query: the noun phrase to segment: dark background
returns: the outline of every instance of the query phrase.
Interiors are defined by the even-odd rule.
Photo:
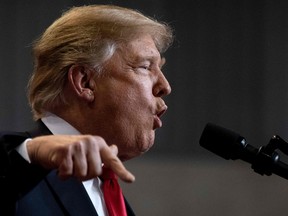
[[[287,215],[288,181],[278,176],[263,177],[253,172],[249,165],[239,161],[226,161],[200,147],[198,142],[202,131],[207,122],[212,122],[240,133],[253,145],[257,147],[268,143],[273,134],[277,134],[288,141],[288,86],[287,60],[288,50],[288,2],[274,0],[221,0],[196,0],[184,1],[166,0],[86,1],[19,0],[14,1],[2,0],[0,4],[0,48],[1,52],[0,65],[1,74],[0,85],[0,130],[24,130],[31,127],[33,122],[26,97],[26,85],[32,70],[31,43],[64,11],[72,6],[88,4],[114,4],[136,9],[147,15],[169,23],[175,31],[175,42],[166,54],[167,62],[164,71],[172,87],[172,94],[167,97],[168,111],[164,117],[164,126],[160,129],[154,146],[145,156],[127,162],[127,166],[136,174],[137,181],[131,185],[123,185],[125,193],[139,215],[212,215],[256,216]]]

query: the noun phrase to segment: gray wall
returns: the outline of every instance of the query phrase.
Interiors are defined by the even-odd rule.
[[[1,52],[0,65],[1,70],[0,89],[0,130],[23,130],[32,126],[32,120],[26,97],[26,84],[32,70],[31,43],[42,31],[68,7],[92,3],[112,3],[137,9],[151,16],[156,17],[171,24],[175,30],[176,38],[174,45],[166,54],[167,64],[164,69],[173,89],[172,93],[167,99],[169,109],[164,119],[164,127],[159,130],[155,146],[143,157],[127,162],[127,166],[136,174],[137,180],[133,185],[123,185],[125,193],[139,215],[260,215],[285,215],[288,208],[285,202],[287,198],[287,181],[278,176],[264,177],[254,173],[245,162],[226,161],[201,148],[198,143],[202,130],[207,122],[212,122],[234,130],[245,136],[250,143],[255,146],[266,145],[275,133],[288,140],[288,90],[286,86],[288,82],[287,63],[288,46],[287,39],[288,3],[284,1],[252,0],[205,0],[177,1],[173,0],[121,1],[112,0],[108,1],[20,0],[16,1],[2,0],[0,4],[0,48]],[[180,180],[184,175],[185,181]]]

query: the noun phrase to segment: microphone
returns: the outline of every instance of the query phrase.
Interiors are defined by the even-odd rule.
[[[288,179],[288,165],[280,161],[280,157],[276,150],[278,149],[284,153],[284,154],[288,154],[288,145],[283,139],[276,135],[273,136],[268,144],[268,145],[257,148],[249,144],[244,137],[233,131],[217,125],[212,123],[207,123],[201,135],[199,142],[202,147],[227,160],[231,159],[232,160],[240,159],[246,162],[251,164],[252,169],[257,173],[263,175],[267,175],[269,176],[273,173],[278,175],[284,178]]]

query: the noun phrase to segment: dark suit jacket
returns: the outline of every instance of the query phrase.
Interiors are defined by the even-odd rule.
[[[54,171],[46,170],[39,166],[28,163],[13,149],[27,138],[51,134],[47,127],[40,121],[37,121],[37,127],[35,130],[23,133],[2,133],[0,137],[0,215],[39,216],[60,216],[64,215],[87,216],[97,216],[97,213],[82,183],[73,178],[63,181],[58,178],[55,169]],[[135,215],[133,211],[126,200],[125,201],[128,216],[132,216]]]

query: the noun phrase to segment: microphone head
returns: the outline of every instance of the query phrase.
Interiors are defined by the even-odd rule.
[[[199,141],[200,145],[201,146],[214,153],[228,160],[229,159],[236,160],[234,159],[239,159],[241,153],[245,147],[246,146],[246,142],[244,138],[238,134],[233,131],[224,128],[211,123],[207,123],[203,131]]]

